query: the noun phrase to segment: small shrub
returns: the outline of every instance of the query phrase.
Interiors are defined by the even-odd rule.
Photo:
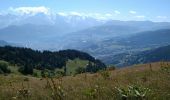
[[[170,66],[167,64],[161,64],[161,70],[162,72],[170,74]]]
[[[54,71],[51,71],[47,69],[45,69],[41,71],[41,75],[43,78],[48,77],[54,77],[55,75]]]
[[[105,79],[109,79],[110,78],[110,74],[109,71],[100,71],[100,75]]]
[[[2,61],[0,61],[0,74],[6,73],[10,73],[11,71],[8,67],[9,63],[8,65],[8,62]]]
[[[30,78],[26,77],[25,76],[24,81],[29,81],[29,79]]]
[[[86,69],[82,67],[78,67],[75,71],[77,75],[78,74],[85,73],[85,71]]]
[[[89,88],[88,88],[83,91],[83,94],[87,97],[93,99],[97,98],[97,97],[99,90],[98,86],[93,87]]]
[[[4,73],[0,68],[0,74],[3,74]]]
[[[13,99],[22,100],[26,100],[24,99],[29,100],[30,100],[31,94],[31,93],[30,89],[25,87],[24,84],[25,83],[22,83],[22,87],[19,89],[17,89],[16,94],[13,98],[12,96]],[[11,88],[12,86],[14,91],[15,90],[12,84],[11,82]]]
[[[57,85],[52,77],[48,78],[49,77],[46,78],[47,84],[48,90],[49,88],[51,92],[51,96],[53,100],[63,100],[65,96],[65,92],[61,85],[61,83],[58,85]]]
[[[37,72],[33,72],[33,76],[36,77],[38,77],[38,73]]]
[[[28,74],[32,75],[33,73],[33,67],[28,65],[27,63],[26,65],[19,68],[18,71],[25,75],[29,75]]]
[[[116,69],[116,67],[112,65],[112,66],[107,67],[107,69],[108,71],[112,71]]]
[[[141,100],[146,99],[147,95],[150,91],[150,89],[149,88],[145,88],[140,86],[132,85],[134,86],[128,86],[128,88],[116,88],[118,92],[119,96],[121,100]]]
[[[65,75],[64,72],[65,71],[57,71],[56,74],[58,77],[61,77]]]
[[[64,96],[65,98],[65,93],[62,87],[60,86],[57,87],[52,90],[52,98],[55,100],[63,100]]]
[[[47,76],[45,70],[42,70],[41,73],[41,77],[45,78]]]
[[[17,92],[17,97],[20,98],[28,98],[31,94],[30,95],[30,90],[29,90],[25,88],[21,89],[20,88]]]

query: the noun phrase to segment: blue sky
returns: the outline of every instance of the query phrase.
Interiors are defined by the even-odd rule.
[[[13,9],[21,7],[44,7],[49,9],[54,12],[61,12],[66,13],[71,12],[84,13],[95,13],[104,14],[108,16],[108,18],[111,18],[117,20],[143,20],[162,21],[170,21],[170,0],[0,0],[0,11],[1,13],[4,12],[10,8],[14,8]]]

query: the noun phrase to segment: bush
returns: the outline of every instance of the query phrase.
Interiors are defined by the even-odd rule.
[[[75,71],[76,74],[86,73],[85,72],[86,69],[82,67],[78,67]]]
[[[110,77],[111,76],[109,71],[100,71],[100,75],[105,79],[109,79]]]
[[[20,72],[25,75],[29,74],[32,75],[33,73],[33,67],[28,65],[26,65],[21,67],[17,70]]]
[[[122,100],[142,100],[146,99],[148,94],[150,91],[150,89],[149,88],[145,88],[140,86],[134,85],[130,86],[127,87],[129,88],[116,88],[118,91],[119,96],[121,99]]]
[[[56,75],[59,77],[61,77],[65,75],[64,71],[60,71],[60,70],[56,72]]]
[[[3,74],[4,73],[0,68],[0,74]]]
[[[55,77],[57,75],[58,76],[58,74],[60,74],[60,73],[58,73],[58,71],[56,72],[55,71],[49,70],[48,69],[43,69],[43,70],[41,70],[41,76],[42,78],[48,77],[49,78]],[[61,76],[63,76],[64,75],[64,72],[61,73],[62,74]],[[59,76],[60,76],[60,75]]]
[[[170,66],[167,62],[167,64],[163,63],[161,65],[161,71],[164,73],[170,74]]]
[[[91,99],[95,99],[97,96],[97,89],[93,88],[89,88],[85,90],[84,89],[83,94],[90,99],[91,97]]]
[[[0,74],[5,73],[10,73],[11,71],[8,67],[9,63],[8,65],[8,62],[4,61],[0,61]]]
[[[116,69],[116,67],[112,65],[112,66],[107,67],[107,69],[108,71],[112,71]]]
[[[38,73],[37,72],[33,72],[33,76],[36,77],[38,77]]]

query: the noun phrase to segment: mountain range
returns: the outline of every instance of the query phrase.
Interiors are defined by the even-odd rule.
[[[25,47],[41,50],[49,50],[53,51],[67,49],[74,49],[81,50],[90,54],[103,61],[108,64],[113,64],[113,60],[115,55],[120,55],[124,53],[135,52],[133,53],[154,49],[158,47],[165,46],[170,44],[170,22],[162,22],[140,21],[130,21],[108,20],[101,20],[86,16],[73,15],[65,16],[59,14],[55,14],[49,15],[42,13],[36,13],[38,14],[30,15],[25,14],[23,15],[16,15],[12,14],[0,15],[0,34],[1,46],[8,45],[8,43],[15,44]]]

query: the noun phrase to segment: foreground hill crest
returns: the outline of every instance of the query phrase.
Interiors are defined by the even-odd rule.
[[[28,48],[24,48],[16,47],[4,46],[6,47],[0,47],[0,60],[4,60],[12,64],[25,67],[26,68],[32,68],[40,70],[47,69],[52,70],[57,69],[55,68],[61,69],[66,67],[66,64],[68,60],[73,60],[77,58],[79,59],[88,61],[89,63],[93,63],[93,67],[89,66],[87,71],[94,72],[95,72],[102,69],[106,68],[105,64],[86,53],[80,51],[74,50],[62,50],[57,52],[45,51],[41,51],[33,50]]]

